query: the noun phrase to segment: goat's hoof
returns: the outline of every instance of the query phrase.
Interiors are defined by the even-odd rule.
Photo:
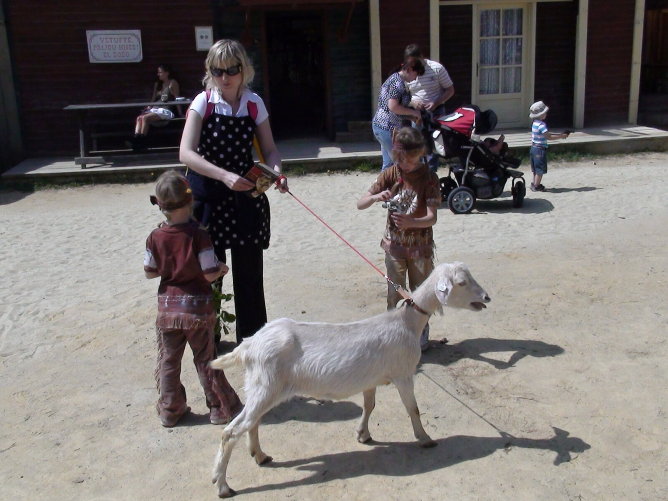
[[[420,447],[425,448],[432,448],[437,446],[438,444],[437,442],[431,439],[428,440],[423,442],[420,442]]]
[[[228,498],[233,496],[236,495],[236,491],[232,489],[228,486],[223,487],[225,488],[220,488],[219,491],[218,496],[221,498]]]
[[[361,444],[365,444],[371,442],[371,435],[368,430],[364,431],[358,431],[357,434],[357,441]]]
[[[264,454],[261,456],[259,455],[255,456],[255,460],[258,466],[259,465],[260,466],[265,465],[273,461],[273,457]]]

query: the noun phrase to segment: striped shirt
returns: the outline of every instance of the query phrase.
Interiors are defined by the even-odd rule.
[[[549,131],[546,123],[541,120],[533,120],[531,133],[532,145],[544,148],[548,147],[547,139],[544,134]]]
[[[434,102],[439,99],[444,90],[453,86],[453,82],[444,66],[435,61],[424,59],[425,67],[425,73],[406,85],[409,90],[412,97],[424,102]]]

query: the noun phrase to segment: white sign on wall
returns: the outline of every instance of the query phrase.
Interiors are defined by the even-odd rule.
[[[196,46],[196,51],[208,51],[213,44],[213,32],[211,26],[195,26]]]
[[[89,56],[90,63],[125,63],[140,62],[143,56],[142,51],[141,34],[141,30],[87,30],[86,32]]]

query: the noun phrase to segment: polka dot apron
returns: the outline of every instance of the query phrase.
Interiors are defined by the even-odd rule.
[[[216,253],[220,257],[224,254],[224,250],[240,246],[259,246],[264,249],[268,248],[270,237],[270,211],[268,199],[264,194],[254,198],[249,193],[230,190],[223,182],[209,179],[207,190],[211,207],[211,215],[209,221],[209,231]],[[243,176],[253,164],[252,154],[253,138],[256,124],[250,116],[239,117],[229,116],[214,113],[203,123],[198,151],[205,159],[224,169]]]

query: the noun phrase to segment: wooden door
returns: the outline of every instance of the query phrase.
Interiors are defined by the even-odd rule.
[[[499,128],[521,127],[527,125],[528,102],[527,93],[531,62],[529,57],[531,41],[529,34],[529,8],[522,4],[510,4],[501,6],[481,5],[474,9],[473,25],[474,47],[473,85],[472,94],[474,102],[483,110],[491,108],[497,113]]]

